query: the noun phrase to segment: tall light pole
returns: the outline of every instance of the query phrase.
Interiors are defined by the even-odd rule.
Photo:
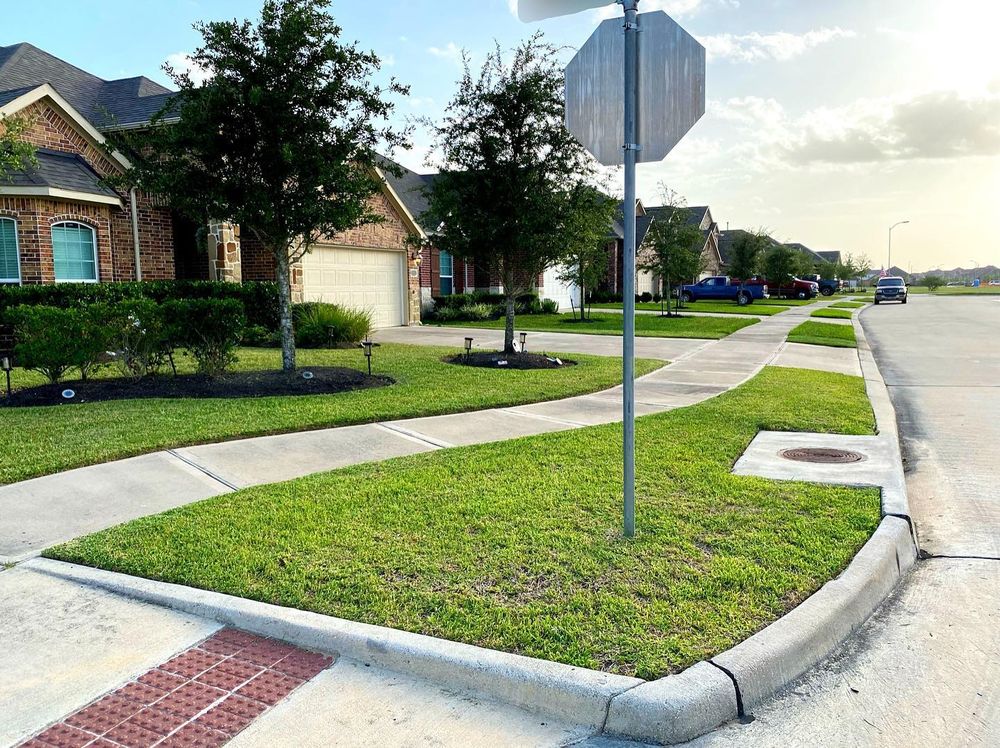
[[[910,223],[908,219],[897,223],[890,227],[889,232],[888,257],[888,265],[886,269],[887,271],[891,269],[892,265],[891,261],[892,239],[892,231],[898,226]]]

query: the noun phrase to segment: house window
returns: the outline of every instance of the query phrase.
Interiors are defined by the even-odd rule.
[[[64,222],[52,226],[52,241],[55,278],[56,282],[94,282],[98,280],[95,231],[90,227],[76,222]]]
[[[440,251],[440,296],[449,296],[454,293],[453,258],[448,252]]]
[[[11,218],[0,218],[0,284],[20,284],[18,243],[16,221]]]

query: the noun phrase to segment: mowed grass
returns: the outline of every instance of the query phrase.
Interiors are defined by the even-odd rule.
[[[254,436],[511,405],[554,399],[608,388],[621,382],[621,362],[619,358],[569,355],[579,365],[556,370],[519,371],[464,367],[443,363],[442,358],[458,349],[386,344],[374,349],[373,372],[391,376],[397,383],[387,387],[329,395],[240,399],[152,399],[27,408],[0,408],[0,484],[162,449]],[[365,362],[360,350],[303,351],[299,351],[299,366],[339,366],[362,368]],[[280,368],[280,350],[241,349],[238,368],[246,370]],[[41,376],[20,370],[15,373],[15,385],[24,387],[42,383]],[[648,373],[663,364],[644,359],[637,364],[637,373]],[[181,359],[181,369],[191,370],[190,359]],[[109,368],[103,376],[116,374]]]
[[[649,337],[721,339],[743,328],[758,323],[758,319],[743,317],[724,318],[716,317],[663,317],[648,315],[637,315],[635,324],[636,336]],[[515,323],[516,330],[611,335],[621,335],[623,328],[623,316],[617,313],[601,314],[594,313],[587,321],[574,320],[573,314],[533,315],[523,315],[516,318]],[[503,319],[487,321],[447,323],[443,326],[472,328],[503,329],[506,323]]]
[[[865,302],[847,301],[841,301],[831,305],[830,308],[835,309],[857,309],[866,306]]]
[[[851,348],[857,347],[856,337],[853,326],[822,322],[806,321],[792,330],[787,337],[788,342]]]
[[[47,551],[50,557],[570,664],[651,679],[677,671],[732,646],[790,610],[842,570],[875,529],[880,518],[879,491],[733,476],[730,468],[760,429],[872,434],[874,423],[861,378],[803,370],[769,368],[741,388],[698,406],[640,419],[637,426],[637,537],[626,541],[621,531],[621,427],[601,426],[362,465],[285,483],[246,490],[123,525]]]
[[[813,311],[809,316],[815,318],[840,319],[851,319],[853,312],[845,309],[823,308]]]
[[[756,302],[752,305],[740,306],[734,302],[716,302],[699,301],[685,303],[681,310],[682,315],[685,311],[698,312],[706,312],[722,314],[770,316],[786,311],[790,307],[782,307]],[[637,311],[660,312],[661,308],[660,303],[651,303],[641,302],[636,304]],[[623,304],[594,304],[593,309],[610,309],[623,310]]]

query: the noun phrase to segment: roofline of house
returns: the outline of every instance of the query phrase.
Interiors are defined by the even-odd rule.
[[[43,186],[0,185],[0,195],[5,195],[19,197],[47,197],[53,199],[116,206],[120,208],[124,207],[120,198],[110,196],[72,190]]]
[[[375,166],[374,169],[381,181],[384,191],[392,203],[397,207],[404,218],[404,222],[423,240],[427,240],[428,236],[392,186],[381,168]]]

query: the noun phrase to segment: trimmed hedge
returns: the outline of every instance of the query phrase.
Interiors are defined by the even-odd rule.
[[[278,293],[277,284],[272,282],[247,282],[240,284],[226,282],[171,280],[115,283],[0,286],[0,319],[4,316],[7,310],[19,306],[43,306],[67,308],[103,303],[112,304],[131,300],[148,299],[159,304],[173,300],[196,299],[236,299],[242,303],[247,325],[265,328],[275,332],[279,326]]]

